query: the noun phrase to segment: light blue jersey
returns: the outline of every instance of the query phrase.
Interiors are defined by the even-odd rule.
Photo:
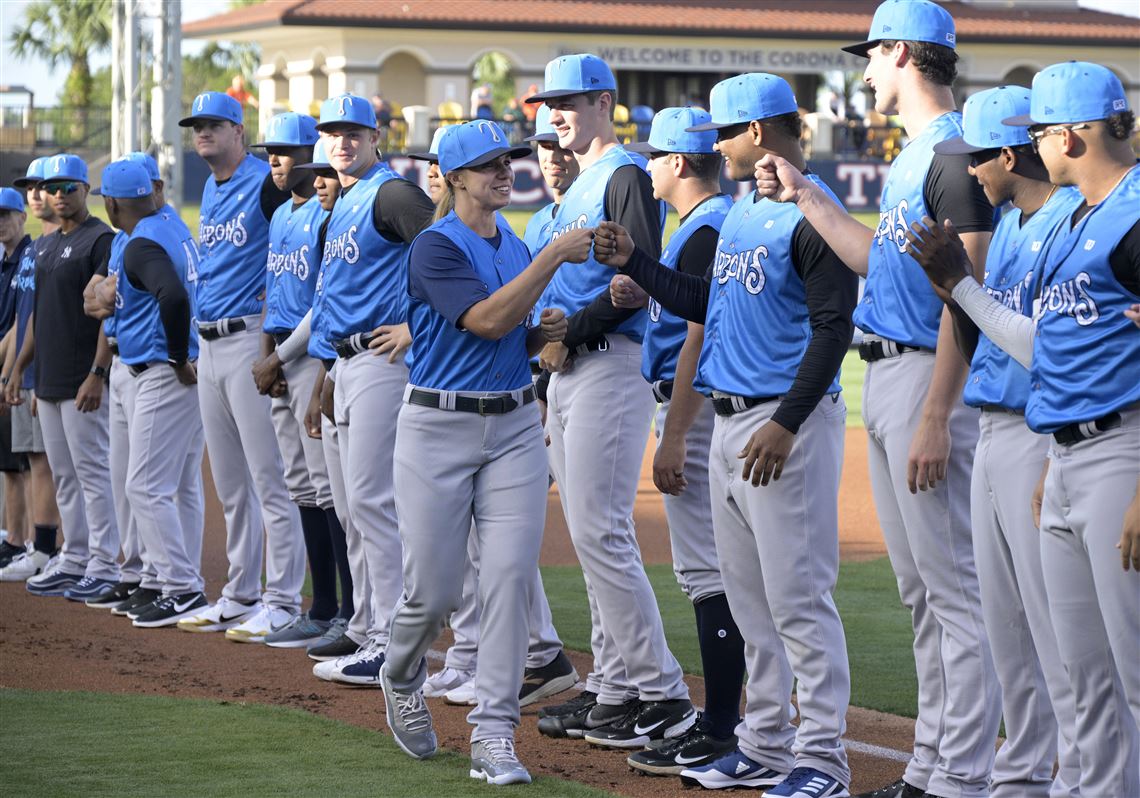
[[[705,336],[694,387],[706,395],[714,391],[745,397],[773,397],[785,395],[790,389],[811,338],[805,288],[792,257],[795,229],[804,216],[794,204],[777,203],[751,192],[735,203],[724,220],[715,258],[705,325]],[[838,199],[817,176],[810,174],[806,177],[817,184],[839,205]],[[840,391],[838,373],[827,392]]]
[[[126,232],[118,230],[113,238],[108,260],[107,277],[121,278],[121,273],[123,253],[130,237]],[[116,301],[116,312],[104,320],[103,325],[104,334],[108,338],[116,338],[118,304]]]
[[[318,250],[318,233],[321,225],[329,214],[314,195],[297,208],[291,200],[279,206],[270,222],[266,274],[266,308],[263,330],[270,334],[291,332],[311,309],[322,255]]]
[[[933,215],[925,204],[924,193],[926,178],[934,157],[933,145],[963,133],[962,122],[959,112],[947,112],[933,121],[907,145],[892,163],[882,192],[879,224],[869,251],[867,277],[862,298],[853,315],[854,323],[861,329],[902,344],[933,350],[936,345],[943,306],[922,271],[905,251],[911,223]]]
[[[1069,233],[1057,235],[1046,257],[1041,290],[1034,314],[1037,330],[1030,372],[1031,386],[1025,417],[1031,430],[1049,434],[1069,424],[1092,421],[1140,401],[1140,381],[1136,364],[1140,364],[1140,332],[1122,312],[1140,299],[1118,283],[1108,259],[1121,240],[1140,220],[1140,168],[1134,167],[1109,195],[1084,216]]]
[[[648,319],[642,348],[642,375],[649,382],[674,379],[679,354],[686,337],[688,328],[687,321],[662,308],[658,302],[651,298],[648,307]],[[719,231],[733,206],[733,200],[726,195],[716,195],[698,205],[673,234],[662,254],[662,264],[671,269],[676,269],[682,252],[693,233],[703,227],[710,227]]]
[[[528,221],[523,238],[532,258],[537,256],[552,239],[555,215],[558,208],[557,203],[551,202],[533,215]]]
[[[1070,216],[1083,200],[1076,188],[1060,188],[1029,220],[1022,224],[1022,212],[1016,208],[1006,210],[996,228],[988,250],[984,288],[993,298],[1022,315],[1032,316],[1033,299],[1036,295],[1046,254],[1055,236],[1067,227]],[[963,396],[965,403],[971,406],[997,405],[1008,409],[1024,411],[1029,392],[1029,372],[987,337],[981,334],[974,353]]]
[[[247,154],[231,178],[219,185],[212,175],[208,178],[203,192],[198,240],[201,254],[197,284],[197,305],[200,321],[211,322],[223,319],[259,314],[262,309],[261,295],[264,289],[265,256],[269,226],[262,212],[260,200],[261,192],[270,168],[267,163]]]

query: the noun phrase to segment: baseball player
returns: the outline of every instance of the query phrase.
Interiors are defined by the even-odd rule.
[[[197,354],[196,336],[191,335],[193,281],[196,275],[197,247],[187,230],[171,223],[156,201],[151,177],[142,163],[120,159],[104,168],[100,190],[111,222],[130,237],[121,252],[117,275],[109,279],[114,286],[113,307],[105,307],[103,316],[114,310],[120,359],[136,383],[131,399],[126,488],[130,510],[149,565],[162,592],[150,605],[136,603],[127,614],[138,628],[167,627],[208,607],[199,567],[202,531],[200,523],[185,529],[177,498],[189,455],[202,456],[203,438],[193,362]]]
[[[582,228],[552,244],[532,262],[528,250],[497,212],[509,203],[513,177],[511,158],[530,155],[530,147],[511,147],[505,132],[494,122],[480,121],[449,127],[439,145],[439,164],[449,191],[441,207],[454,208],[415,241],[408,262],[409,321],[413,328],[412,372],[399,417],[395,457],[397,502],[405,553],[405,594],[392,619],[391,636],[381,674],[388,723],[399,746],[414,758],[434,755],[437,743],[421,688],[427,674],[425,653],[460,600],[470,534],[479,537],[481,610],[476,688],[479,703],[468,717],[473,726],[470,776],[495,785],[531,782],[514,750],[514,730],[519,723],[518,693],[526,654],[531,597],[544,524],[547,486],[546,456],[527,355],[566,331],[561,311],[545,310],[540,326],[527,328],[538,296],[563,261],[582,262],[588,253],[593,230]]]
[[[658,445],[654,466],[654,481],[663,493],[676,577],[683,590],[693,603],[706,685],[706,705],[700,719],[683,735],[665,745],[632,754],[627,761],[635,769],[654,774],[679,774],[682,770],[708,764],[733,751],[745,665],[743,640],[731,614],[717,558],[709,485],[709,450],[715,414],[711,405],[692,386],[703,337],[703,321],[688,323],[651,299],[643,346],[641,371],[660,403],[655,423]],[[718,135],[711,129],[693,133],[686,129],[711,121],[708,113],[694,108],[665,108],[655,115],[647,141],[625,147],[648,157],[655,195],[677,209],[681,222],[662,255],[663,265],[701,280],[714,259],[720,228],[733,203],[718,187],[725,160],[713,150]],[[628,277],[615,278],[615,293],[621,285]]]
[[[839,392],[838,371],[852,335],[850,316],[857,297],[857,282],[797,208],[772,202],[752,192],[737,202],[725,217],[705,280],[661,266],[637,252],[624,232],[606,223],[600,226],[595,250],[602,259],[628,267],[634,279],[663,305],[684,318],[704,320],[705,332],[697,373],[698,384],[711,395],[716,417],[709,453],[709,477],[715,546],[728,602],[745,643],[748,677],[745,719],[736,727],[739,747],[709,763],[680,771],[683,783],[715,789],[745,786],[767,788],[764,795],[803,798],[847,796],[850,773],[842,741],[850,682],[843,629],[832,596],[838,573],[838,486],[842,466],[846,411]],[[792,89],[781,77],[753,72],[717,83],[710,96],[711,119],[686,127],[690,134],[716,129],[717,146],[733,179],[748,180],[758,159],[773,153],[803,168],[806,163],[800,146],[802,127]],[[795,677],[802,723],[793,728],[788,703]],[[838,204],[821,180],[810,181]]]
[[[367,640],[357,654],[313,666],[315,676],[356,684],[378,684],[391,615],[403,589],[402,574],[395,564],[401,562],[401,546],[392,484],[396,418],[408,373],[401,356],[410,342],[406,321],[405,267],[408,247],[417,234],[430,224],[434,208],[421,188],[403,179],[377,159],[378,136],[374,111],[367,99],[345,93],[323,101],[319,126],[331,166],[337,171],[342,189],[327,226],[322,262],[320,299],[312,316],[312,335],[330,344],[338,356],[335,365],[334,412],[350,517],[362,540],[361,561],[352,564],[353,579],[367,579],[372,605]],[[388,357],[359,357],[378,341]]]
[[[270,394],[278,443],[286,464],[285,477],[292,501],[298,506],[312,581],[313,600],[308,612],[299,614],[287,627],[266,637],[278,647],[304,647],[324,636],[338,611],[336,569],[328,516],[336,517],[321,442],[306,435],[303,424],[313,383],[320,365],[314,358],[301,356],[284,363],[275,348],[286,341],[310,310],[320,259],[316,235],[328,215],[317,199],[310,171],[293,169],[295,164],[309,161],[318,136],[313,117],[289,112],[271,118],[264,142],[253,146],[266,148],[275,186],[292,194],[291,200],[277,209],[270,223],[266,286],[266,301],[261,340],[261,359],[253,364],[253,377],[260,392]],[[278,396],[273,386],[282,379],[285,391]]]
[[[25,581],[41,572],[56,552],[59,527],[59,513],[52,474],[44,449],[39,417],[31,411],[34,404],[34,361],[30,360],[21,376],[14,373],[16,360],[30,331],[35,294],[35,247],[59,227],[60,219],[40,188],[48,158],[42,157],[31,161],[24,177],[13,181],[16,187],[25,189],[27,208],[40,220],[43,233],[39,239],[23,250],[11,287],[15,289],[15,328],[9,356],[4,359],[1,381],[11,420],[13,453],[24,453],[28,458],[31,487],[34,536],[30,550],[13,558],[9,564],[0,570],[0,581]]]
[[[562,370],[573,345],[574,367],[553,375],[548,391],[549,457],[572,539],[583,570],[591,605],[592,649],[600,670],[590,674],[583,695],[562,706],[548,708],[538,724],[541,733],[557,737],[591,735],[591,742],[622,748],[639,747],[653,739],[678,736],[696,720],[679,665],[668,648],[656,599],[646,576],[632,526],[632,512],[640,461],[647,439],[655,399],[639,373],[645,311],[621,310],[600,323],[595,318],[593,336],[578,341],[583,320],[590,321],[586,308],[599,297],[608,305],[609,271],[591,258],[582,266],[557,272],[542,301],[571,315],[566,340],[545,346],[541,363]],[[557,57],[546,66],[545,90],[526,100],[548,104],[560,146],[574,152],[581,171],[559,204],[551,231],[552,243],[571,231],[611,220],[620,223],[653,258],[659,256],[662,207],[655,201],[643,158],[619,147],[611,119],[616,97],[616,80],[607,64],[592,54]]]
[[[876,10],[868,41],[846,49],[869,60],[863,79],[874,92],[877,111],[900,115],[910,142],[891,164],[880,203],[880,223],[874,232],[857,221],[783,159],[768,155],[755,172],[762,195],[795,203],[840,258],[868,281],[853,320],[866,334],[859,353],[867,363],[863,407],[875,504],[902,601],[912,614],[919,701],[913,755],[901,780],[871,794],[878,798],[983,794],[988,788],[1000,715],[999,688],[984,630],[969,522],[971,462],[978,434],[978,411],[961,403],[967,364],[956,348],[949,314],[905,252],[905,232],[910,222],[927,214],[940,220],[952,217],[964,234],[974,265],[983,269],[994,213],[978,183],[967,174],[967,156],[936,155],[933,145],[962,133],[951,87],[956,74],[954,21],[943,8],[928,0],[887,0]]]
[[[972,471],[971,517],[983,612],[1001,688],[1006,741],[997,752],[989,789],[995,798],[1078,794],[1081,764],[1075,742],[1075,706],[1050,619],[1037,530],[1029,502],[1047,453],[1048,439],[1027,429],[1023,415],[1029,392],[1029,373],[959,313],[954,316],[958,342],[972,359],[964,393],[965,403],[981,410],[980,433]],[[1030,112],[1030,90],[1019,87],[1001,87],[973,94],[963,108],[963,135],[935,144],[935,153],[970,156],[972,171],[994,208],[1013,203],[996,227],[986,260],[985,290],[1005,305],[1029,317],[1048,246],[1082,200],[1077,189],[1054,186],[1038,155],[1032,150],[1027,128],[1002,125],[1002,119]],[[1052,775],[1056,755],[1061,763],[1056,778]]]
[[[535,133],[524,140],[535,143],[541,173],[553,197],[552,202],[540,209],[528,220],[523,239],[531,253],[536,253],[550,242],[557,210],[567,191],[579,174],[579,164],[573,152],[560,146],[558,142],[558,134],[550,123],[551,108],[543,104],[537,110],[535,120]]]
[[[18,189],[5,187],[0,189],[0,244],[4,248],[0,254],[0,331],[4,332],[0,345],[0,362],[14,357],[14,329],[16,287],[14,278],[19,268],[20,262],[31,243],[31,238],[25,232],[26,215],[24,198]],[[11,421],[6,407],[0,399],[0,469],[3,473],[3,525],[8,534],[0,544],[0,571],[17,556],[26,553],[27,523],[27,511],[25,497],[28,463],[26,454],[12,452]]]
[[[939,225],[929,218],[913,225],[910,250],[944,297],[955,301],[991,341],[1029,369],[1026,421],[1032,431],[1052,436],[1044,474],[1034,499],[1040,502],[1041,560],[1052,623],[1076,704],[1075,742],[1080,753],[1080,795],[1140,795],[1140,760],[1137,753],[1140,716],[1140,616],[1140,446],[1140,387],[1133,367],[1140,358],[1140,332],[1128,314],[1140,299],[1140,174],[1129,142],[1135,121],[1119,79],[1107,68],[1086,62],[1068,62],[1048,67],[1034,77],[1029,112],[1004,120],[1013,127],[1029,126],[1029,134],[1054,184],[1077,187],[1083,197],[1048,247],[1033,303],[1033,319],[1005,306],[967,275],[970,260],[951,224]]]
[[[299,610],[305,565],[298,510],[288,499],[283,464],[273,430],[269,398],[259,394],[249,377],[249,368],[258,355],[268,229],[273,212],[290,197],[273,184],[268,165],[245,152],[241,105],[223,93],[206,92],[197,96],[181,126],[193,128],[195,149],[211,168],[202,197],[195,307],[199,337],[198,394],[212,474],[226,517],[229,578],[217,603],[177,623],[179,629],[195,632],[225,631],[227,638],[240,642],[261,642],[265,636],[288,625]],[[260,592],[263,548],[266,562],[266,591]]]
[[[77,601],[100,597],[117,585],[119,541],[108,471],[108,417],[105,394],[110,352],[98,324],[83,313],[81,293],[95,271],[108,257],[114,232],[103,222],[91,216],[87,209],[88,179],[87,166],[77,155],[53,155],[46,165],[40,190],[48,196],[61,220],[61,227],[36,246],[34,320],[14,365],[11,381],[15,382],[35,356],[35,394],[45,450],[51,464],[63,525],[64,543],[56,566],[27,581],[29,593],[53,596],[65,595]]]

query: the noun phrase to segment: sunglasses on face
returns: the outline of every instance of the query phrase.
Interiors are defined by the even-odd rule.
[[[1071,125],[1062,125],[1029,130],[1028,133],[1034,152],[1038,152],[1041,140],[1046,137],[1059,134],[1067,130],[1074,131],[1076,130],[1089,129],[1090,125],[1086,123]]]
[[[41,190],[50,195],[55,195],[61,193],[68,195],[75,193],[83,184],[76,181],[66,181],[68,182],[47,183],[41,184]]]
[[[976,152],[971,154],[970,159],[970,166],[975,168],[996,158],[1001,154],[1002,148],[991,148]]]

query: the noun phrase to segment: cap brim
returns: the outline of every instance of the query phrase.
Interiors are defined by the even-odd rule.
[[[523,158],[533,156],[533,151],[530,147],[516,146],[511,147],[501,147],[487,152],[458,168],[470,168],[482,165],[498,158],[504,155],[509,155],[513,158]]]
[[[864,42],[839,48],[843,51],[859,57],[868,58],[869,50],[882,40],[871,40]]]
[[[12,182],[13,187],[18,188],[26,188],[29,186],[42,182],[42,179],[38,178],[21,177],[14,180]]]
[[[273,147],[290,148],[294,148],[307,147],[310,151],[316,142],[305,143],[283,142],[262,142],[248,145],[251,148],[269,148]]]
[[[311,163],[298,164],[291,167],[294,169],[307,169],[309,170],[326,169],[330,171],[335,171],[334,167],[327,163],[323,163],[309,162]]]
[[[650,142],[647,141],[643,142],[635,142],[624,145],[624,149],[630,152],[641,154],[664,152],[658,148],[654,147]]]
[[[180,127],[189,127],[193,125],[195,121],[201,120],[228,121],[234,124],[240,124],[227,117],[219,115],[205,114],[200,114],[184,118],[178,122]]]
[[[983,151],[988,148],[974,146],[967,143],[962,136],[957,136],[937,143],[933,146],[933,150],[936,154],[943,155],[962,155],[971,154]]]
[[[737,122],[723,123],[709,122],[685,128],[685,132],[702,132],[727,128],[742,124],[747,124],[754,120],[746,119]]]
[[[0,204],[0,210],[6,210],[19,212],[26,213],[25,208],[20,208],[12,205]]]
[[[612,87],[599,87],[592,89],[574,89],[554,90],[544,91],[527,98],[523,102],[530,104],[543,102],[549,99],[553,99],[588,93],[595,91],[615,91],[616,89]]]
[[[1038,124],[1029,114],[1024,114],[1008,118],[1002,120],[1003,125],[1014,127],[1027,127]]]
[[[430,152],[417,152],[413,153],[406,153],[406,157],[411,158],[409,159],[424,161],[432,163],[438,163],[438,155]]]
[[[544,133],[540,134],[535,134],[525,138],[522,140],[529,142],[548,142],[555,143],[558,141],[558,137],[556,133]]]
[[[336,120],[322,123],[318,122],[316,128],[319,132],[339,125],[357,127],[367,130],[377,130],[377,127],[346,120]]]

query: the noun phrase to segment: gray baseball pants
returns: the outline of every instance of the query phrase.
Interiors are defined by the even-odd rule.
[[[405,404],[400,413],[395,452],[397,503],[405,552],[404,571],[405,594],[391,621],[391,638],[386,651],[386,668],[397,690],[419,689],[427,675],[425,654],[460,601],[469,535],[478,537],[480,556],[479,602],[481,607],[479,635],[481,650],[476,670],[475,690],[478,703],[467,719],[474,727],[470,741],[513,736],[520,717],[518,694],[522,681],[528,641],[529,614],[545,519],[547,483],[547,464],[539,411],[533,402],[501,415],[487,416]]]
[[[991,779],[991,798],[1055,798],[1079,795],[1080,760],[1074,737],[1076,727],[1074,698],[1060,656],[1048,606],[1041,560],[1041,536],[1032,518],[1031,499],[1047,455],[1049,438],[1029,431],[1022,414],[988,409],[981,412],[979,439],[973,464],[971,515],[983,614],[992,650],[994,665],[1001,688],[1006,740],[997,752]],[[1055,757],[1060,765],[1056,778],[1052,775]]]
[[[273,424],[284,463],[284,477],[291,501],[300,506],[330,509],[334,504],[321,440],[308,437],[305,426],[305,418],[313,384],[320,369],[320,362],[309,357],[303,356],[283,365],[282,369],[288,388],[285,395],[271,400]]]
[[[738,457],[754,431],[771,419],[780,402],[768,402],[732,416],[716,418],[709,457],[709,475],[717,552],[729,607],[746,644],[745,653],[748,676],[745,714],[736,731],[740,750],[756,762],[785,773],[796,767],[811,767],[849,785],[850,772],[842,739],[850,693],[850,680],[844,631],[832,597],[838,574],[838,493],[844,446],[846,407],[840,396],[825,396],[801,427],[780,478],[758,488],[741,478],[743,461]],[[791,726],[788,697],[792,694],[793,676],[798,682],[800,727]]]
[[[55,401],[39,399],[37,405],[47,457],[52,470],[64,539],[60,560],[60,570],[71,573],[84,573],[89,577],[118,581],[119,534],[113,506],[112,489],[109,468],[109,416],[107,392],[105,389],[99,409],[83,414],[76,408],[74,399]]]
[[[283,476],[284,467],[272,424],[270,399],[258,393],[249,370],[259,353],[260,317],[248,316],[246,330],[214,340],[201,339],[198,372],[199,403],[214,483],[224,510],[227,530],[228,581],[221,594],[231,600],[246,604],[258,601],[295,611],[299,609],[305,569],[305,557],[298,510],[289,499]],[[266,578],[264,595],[260,587],[264,549]]]
[[[117,355],[113,359],[109,374],[109,462],[112,491],[123,559],[120,569],[120,581],[130,584],[140,584],[146,576],[150,577],[150,584],[142,586],[155,589],[154,570],[147,565],[144,551],[131,510],[126,490],[129,450],[129,420],[133,412],[136,385],[126,366]]]
[[[1095,438],[1070,445],[1051,443],[1041,518],[1041,556],[1050,611],[1062,660],[1076,699],[1076,744],[1081,753],[1081,796],[1140,796],[1140,599],[1140,574],[1122,567],[1119,543],[1126,509],[1136,494],[1140,472],[1140,408],[1122,410],[1123,425]]]

